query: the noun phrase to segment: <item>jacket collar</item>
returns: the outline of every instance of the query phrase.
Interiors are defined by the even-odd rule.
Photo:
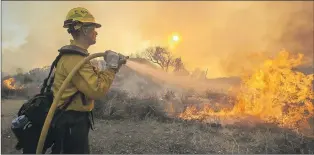
[[[65,53],[76,53],[84,56],[88,56],[89,54],[87,50],[75,45],[67,45],[62,47],[57,51]]]

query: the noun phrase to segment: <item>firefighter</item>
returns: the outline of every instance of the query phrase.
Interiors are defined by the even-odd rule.
[[[91,63],[84,64],[73,78],[69,85],[65,90],[58,105],[60,107],[73,96],[71,100],[71,104],[66,108],[58,119],[54,119],[54,131],[57,135],[52,149],[52,153],[75,154],[90,154],[88,138],[89,130],[92,129],[93,122],[91,112],[94,107],[94,100],[104,96],[108,91],[121,65],[115,60],[119,59],[119,54],[112,51],[106,51],[107,55],[104,59],[107,65],[107,69],[102,71],[97,70]],[[70,10],[67,15],[63,27],[71,34],[73,38],[70,42],[70,44],[62,47],[59,51],[70,51],[80,53],[78,54],[67,54],[62,56],[58,62],[55,72],[54,81],[52,88],[53,93],[56,94],[60,88],[63,82],[74,67],[89,54],[88,48],[96,43],[96,39],[97,33],[94,29],[102,27],[98,22],[97,24],[94,17],[86,8],[78,7]],[[119,66],[118,68],[110,67],[111,66]],[[75,96],[77,91],[79,95]]]

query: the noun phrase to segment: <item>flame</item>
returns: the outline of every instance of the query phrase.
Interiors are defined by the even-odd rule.
[[[24,88],[24,86],[23,86],[18,87],[16,84],[16,80],[14,78],[10,78],[8,79],[3,81],[4,84],[6,88],[13,90],[19,90]]]
[[[229,109],[224,108],[216,113],[208,104],[201,109],[198,109],[194,106],[187,107],[184,112],[179,114],[179,118],[190,120],[203,120],[210,119],[214,117],[226,118],[235,117],[240,118],[246,116],[251,116],[256,117],[265,122],[271,123],[275,123],[282,127],[294,128],[305,128],[310,126],[307,122],[309,118],[314,118],[313,95],[313,89],[312,85],[313,81],[313,74],[309,75],[306,75],[300,72],[296,72],[292,70],[296,66],[300,65],[303,55],[299,54],[296,58],[292,58],[288,51],[281,51],[275,59],[269,59],[252,74],[249,76],[244,76],[242,79],[241,89],[237,92],[237,100],[233,108]]]

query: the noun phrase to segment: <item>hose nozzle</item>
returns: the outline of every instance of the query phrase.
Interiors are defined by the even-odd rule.
[[[129,60],[129,56],[125,56],[119,53],[119,64],[126,64],[127,60],[128,58]]]

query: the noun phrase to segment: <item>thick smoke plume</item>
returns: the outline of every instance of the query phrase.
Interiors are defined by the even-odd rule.
[[[57,54],[58,49],[69,42],[70,37],[62,27],[66,14],[71,8],[79,6],[85,7],[93,13],[97,21],[104,26],[98,30],[98,43],[90,48],[90,53],[101,52],[107,49],[111,49],[126,54],[138,52],[150,45],[167,45],[169,35],[175,32],[179,34],[181,41],[173,51],[176,55],[181,56],[190,70],[196,67],[204,69],[208,68],[208,77],[238,76],[244,70],[249,70],[259,64],[265,58],[274,55],[283,48],[294,53],[303,53],[307,59],[306,65],[312,65],[313,59],[313,2],[241,2],[237,1],[233,2],[148,2],[79,2],[69,2],[3,2],[3,23],[2,72],[14,73],[16,68],[21,67],[25,71],[50,64]],[[255,55],[265,55],[262,57],[252,58]]]

